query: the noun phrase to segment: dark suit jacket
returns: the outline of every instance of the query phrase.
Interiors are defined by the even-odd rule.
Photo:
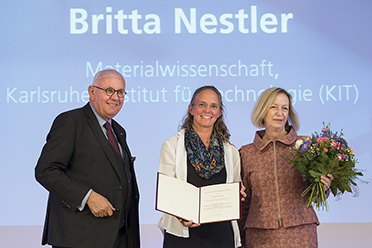
[[[89,104],[81,108],[60,114],[55,120],[47,137],[47,142],[44,147],[35,169],[35,178],[49,191],[49,195],[42,244],[51,244],[64,247],[93,248],[111,248],[117,236],[119,228],[125,226],[129,245],[122,247],[140,248],[139,235],[138,205],[139,196],[132,158],[126,142],[126,134],[124,129],[112,119],[112,127],[123,149],[123,154],[129,158],[126,165],[115,152],[105,136]],[[94,217],[87,204],[82,212],[77,209],[90,188],[107,198],[117,210],[111,217],[101,218]],[[124,169],[124,164],[131,173],[131,177],[127,179],[127,174]],[[131,193],[128,197],[128,181],[131,181]]]

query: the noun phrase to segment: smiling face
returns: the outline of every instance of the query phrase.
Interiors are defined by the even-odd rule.
[[[121,109],[123,105],[124,98],[119,98],[116,91],[112,96],[108,96],[105,91],[94,87],[91,85],[88,90],[90,97],[90,102],[93,107],[98,114],[107,121],[113,118]],[[121,89],[125,90],[125,82],[123,78],[119,73],[114,70],[108,70],[99,72],[95,77],[93,84],[103,89],[106,89],[110,87],[115,90],[119,90]]]
[[[193,117],[193,127],[195,131],[203,129],[213,129],[213,126],[216,121],[221,115],[221,104],[217,95],[214,91],[210,89],[206,89],[199,93],[195,98],[194,102],[189,107],[189,112]]]
[[[289,109],[289,100],[287,96],[283,93],[279,93],[276,97],[272,104],[270,105],[269,109],[266,114],[264,119],[265,125],[265,129],[268,131],[275,131],[280,133],[284,133],[286,132],[285,127],[285,125],[288,119]]]

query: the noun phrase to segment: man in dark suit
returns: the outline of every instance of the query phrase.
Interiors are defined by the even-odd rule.
[[[124,129],[112,119],[121,109],[124,101],[125,91],[125,81],[121,74],[114,70],[104,70],[97,73],[88,89],[90,102],[83,107],[60,114],[54,121],[35,169],[36,180],[49,191],[49,197],[42,241],[42,245],[49,244],[54,247],[87,248],[140,248],[138,209],[139,196],[132,158],[126,142],[126,134]]]

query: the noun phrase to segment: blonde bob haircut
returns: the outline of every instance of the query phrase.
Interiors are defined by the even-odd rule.
[[[265,124],[264,119],[270,107],[276,98],[278,94],[283,93],[288,97],[289,101],[289,112],[288,119],[285,126],[286,131],[289,132],[291,125],[298,132],[299,126],[299,121],[295,110],[292,104],[292,96],[285,90],[281,88],[277,87],[273,87],[265,90],[259,97],[252,111],[251,116],[251,120],[252,124],[258,128],[264,128]]]

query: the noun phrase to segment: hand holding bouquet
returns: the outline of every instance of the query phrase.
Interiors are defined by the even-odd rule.
[[[355,168],[357,161],[351,147],[349,147],[346,141],[343,137],[345,133],[333,133],[329,128],[328,124],[319,135],[316,131],[311,137],[306,137],[297,141],[294,147],[290,148],[289,163],[293,164],[292,168],[297,168],[300,172],[304,181],[308,181],[309,185],[302,194],[302,197],[309,195],[306,206],[315,206],[318,210],[322,207],[328,209],[325,191],[322,183],[320,177],[331,174],[334,178],[330,186],[330,190],[334,196],[342,194],[346,191],[352,193],[354,188],[357,186],[355,179],[359,176],[364,175]]]

